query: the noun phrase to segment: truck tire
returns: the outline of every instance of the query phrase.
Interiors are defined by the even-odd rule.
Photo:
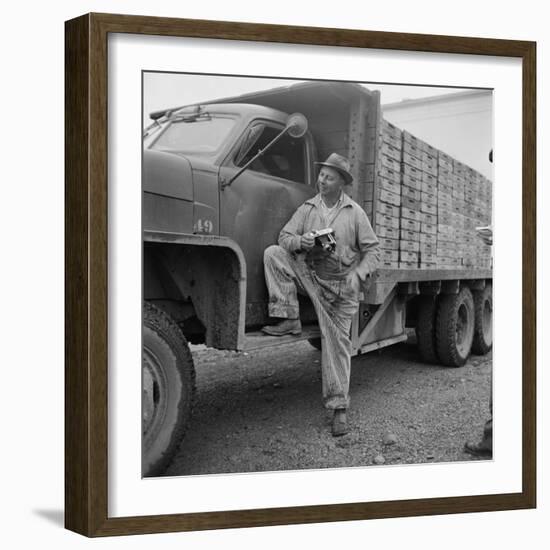
[[[320,351],[322,350],[321,338],[320,337],[318,338],[312,338],[308,339],[308,342],[316,349]]]
[[[144,476],[154,476],[162,474],[179,446],[184,435],[190,420],[195,390],[195,372],[192,357],[185,337],[170,316],[155,306],[146,302],[144,305],[143,330],[142,387],[142,472]]]
[[[492,349],[492,313],[493,309],[492,294],[492,284],[487,284],[484,289],[473,293],[475,317],[475,322],[474,335],[472,347],[472,352],[477,355],[484,355]]]
[[[442,295],[439,300],[436,318],[436,350],[442,364],[451,367],[460,367],[465,363],[470,353],[474,334],[474,306],[472,294],[468,287],[462,287],[458,294]]]
[[[419,353],[423,361],[429,363],[439,363],[439,358],[437,352],[435,331],[437,304],[437,296],[423,296],[420,298],[417,315],[417,321],[415,330],[417,339],[417,345]]]

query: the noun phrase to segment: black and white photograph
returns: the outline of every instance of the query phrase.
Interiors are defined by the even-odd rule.
[[[267,78],[144,71],[142,75],[143,139],[142,159],[143,303],[142,334],[142,476],[147,477],[311,470],[492,460],[493,168],[493,90],[416,85]]]

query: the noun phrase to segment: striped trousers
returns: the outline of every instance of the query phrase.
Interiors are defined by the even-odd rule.
[[[352,318],[358,308],[358,296],[345,280],[322,280],[307,265],[303,254],[291,254],[277,244],[267,248],[264,253],[264,263],[266,283],[269,293],[269,313],[271,317],[290,318],[299,318],[298,292],[309,296],[317,315],[322,341],[322,388],[324,405],[328,409],[348,408],[351,361],[351,347],[350,330]]]

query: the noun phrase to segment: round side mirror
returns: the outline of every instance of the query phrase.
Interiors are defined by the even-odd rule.
[[[301,138],[306,132],[308,128],[308,123],[306,118],[303,114],[299,113],[296,113],[289,115],[286,125],[286,130],[289,135],[294,138]]]

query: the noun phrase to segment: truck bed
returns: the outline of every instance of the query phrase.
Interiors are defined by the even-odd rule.
[[[475,279],[492,279],[492,269],[482,268],[459,268],[455,269],[382,269],[377,271],[373,278],[373,282],[382,282],[387,283],[392,282],[396,283],[401,282],[416,282],[446,280]]]

